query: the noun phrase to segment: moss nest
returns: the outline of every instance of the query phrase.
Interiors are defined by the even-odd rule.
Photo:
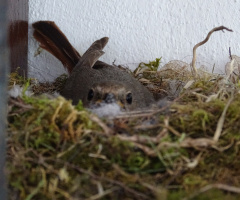
[[[76,107],[62,97],[54,97],[42,93],[53,93],[61,89],[66,77],[62,76],[53,83],[39,83],[35,80],[25,79],[14,73],[10,75],[9,88],[18,83],[24,88],[21,96],[16,98],[9,98],[8,108],[7,166],[9,199],[92,199],[173,199],[240,199],[240,191],[239,158],[240,130],[240,105],[239,80],[233,82],[224,75],[213,74],[203,71],[199,71],[198,77],[193,77],[188,65],[180,61],[173,61],[159,69],[161,58],[149,63],[141,63],[137,69],[131,73],[152,91],[156,99],[164,98],[170,100],[160,105],[156,109],[122,114],[113,118],[100,118],[83,107],[80,101]],[[34,95],[28,96],[24,93],[30,87]]]

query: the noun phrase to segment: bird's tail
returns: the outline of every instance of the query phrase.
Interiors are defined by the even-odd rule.
[[[46,50],[56,57],[56,58],[60,60],[64,66],[68,71],[70,73],[78,62],[81,57],[79,53],[77,51],[70,43],[67,38],[54,22],[50,21],[40,21],[33,23],[34,32],[33,35],[36,40],[40,43],[40,47]]]

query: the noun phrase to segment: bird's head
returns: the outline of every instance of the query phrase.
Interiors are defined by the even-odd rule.
[[[111,81],[106,82],[96,83],[89,89],[87,99],[88,102],[91,107],[96,107],[101,105],[102,104],[106,104],[115,103],[119,105],[122,110],[132,110],[133,105],[134,101],[132,92],[128,87],[123,84],[119,82]]]

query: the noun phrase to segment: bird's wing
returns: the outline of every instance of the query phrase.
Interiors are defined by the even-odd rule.
[[[100,68],[107,66],[109,66],[109,65],[103,62],[99,61],[98,62],[98,58],[104,54],[104,53],[102,50],[106,45],[108,41],[108,37],[104,37],[100,39],[95,41],[87,50],[83,55],[81,59],[79,61],[76,67],[76,68],[80,67],[84,65],[85,66],[89,66],[89,67],[97,69]]]
[[[87,50],[84,54],[88,54],[86,53],[97,50],[103,50],[103,49],[106,45],[108,42],[109,38],[108,37],[104,37],[100,39],[95,41]]]
[[[99,58],[99,57],[103,55],[105,53],[101,50],[96,49],[94,50],[88,51],[85,53],[83,55],[80,59],[76,67],[75,66],[76,71],[79,67],[85,66],[91,68],[93,67]]]

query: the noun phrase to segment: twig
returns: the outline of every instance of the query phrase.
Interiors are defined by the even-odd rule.
[[[97,123],[103,130],[105,134],[109,136],[110,135],[114,132],[108,127],[107,126],[103,121],[96,116],[95,115],[91,115],[89,116],[91,120]]]
[[[215,62],[212,69],[212,75],[214,73],[215,67]]]
[[[207,191],[216,188],[214,189],[219,189],[234,193],[236,193],[240,194],[240,188],[236,187],[223,184],[210,184],[212,185],[208,185],[202,188],[198,191],[194,193],[188,197],[187,197],[182,200],[187,200],[194,199],[194,198],[202,193],[206,192]]]
[[[198,138],[194,139],[190,138],[188,138],[184,139],[180,144],[180,147],[187,148],[192,148],[196,149],[205,148],[212,147],[212,146],[214,143],[212,139],[204,138]]]
[[[113,187],[114,188],[110,189],[104,191],[100,193],[90,197],[91,198],[85,199],[88,200],[95,200],[100,199],[109,194],[117,190],[116,186],[115,188]]]
[[[140,149],[146,154],[151,157],[156,157],[157,155],[157,154],[156,150],[154,150],[151,148],[147,146],[141,144],[135,143],[134,142],[134,146],[138,147]]]
[[[14,100],[10,98],[9,101],[11,103],[19,107],[26,109],[26,110],[34,108],[33,107],[33,106],[26,104],[16,100]]]
[[[176,130],[174,128],[170,126],[164,126],[164,128],[166,128],[175,135],[179,137],[182,135]]]
[[[223,112],[222,112],[221,116],[218,121],[217,126],[213,139],[214,142],[217,142],[219,140],[222,130],[226,114],[227,110],[234,98],[234,97],[233,93],[232,93],[230,98],[225,107],[224,108]]]
[[[232,57],[231,51],[231,47],[229,47],[229,54],[230,60],[234,59]]]
[[[161,138],[157,137],[139,136],[141,135],[126,136],[122,135],[117,135],[118,138],[124,141],[129,141],[134,142],[141,143],[145,144],[150,142],[155,143],[159,143]]]
[[[193,51],[193,57],[191,67],[192,65],[192,72],[194,77],[196,77],[197,73],[196,64],[196,51],[198,47],[206,43],[209,39],[212,33],[218,31],[223,30],[221,31],[226,30],[232,32],[233,32],[232,30],[227,28],[223,26],[219,26],[221,27],[217,27],[211,30],[208,34],[206,38],[202,41],[194,46]]]
[[[161,127],[165,127],[164,126],[163,124],[149,125],[143,125],[145,124],[141,125],[138,125],[134,127],[134,130],[142,130],[153,129]]]

